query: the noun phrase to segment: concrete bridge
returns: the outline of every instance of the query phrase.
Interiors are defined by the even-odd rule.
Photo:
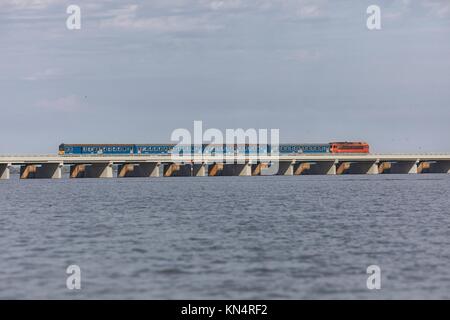
[[[70,168],[69,177],[74,178],[79,178],[146,177],[171,176],[241,176],[264,175],[264,170],[270,167],[274,161],[278,161],[277,175],[329,175],[352,174],[397,174],[450,173],[450,154],[370,154],[366,155],[336,154],[324,155],[286,155],[275,157],[266,156],[226,157],[220,162],[213,156],[194,157],[181,160],[173,160],[170,155],[161,156],[129,155],[114,156],[110,155],[80,156],[39,155],[35,156],[0,156],[0,179],[9,179],[11,167],[20,167],[20,179],[58,179],[63,177],[63,167]]]

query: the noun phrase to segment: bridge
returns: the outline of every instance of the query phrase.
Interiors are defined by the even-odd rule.
[[[175,160],[169,155],[116,155],[62,156],[56,155],[0,156],[0,179],[10,179],[12,167],[20,168],[20,179],[59,179],[63,177],[64,167],[68,171],[70,178],[110,178],[176,176],[247,176],[266,175],[268,169],[272,168],[276,162],[277,171],[270,174],[285,175],[329,175],[352,174],[413,174],[436,173],[450,173],[450,154],[320,154],[314,155],[306,155],[254,156],[226,156],[219,162],[215,156],[193,156]]]

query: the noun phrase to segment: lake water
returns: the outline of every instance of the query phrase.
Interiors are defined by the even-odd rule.
[[[29,180],[19,181],[16,175],[8,181],[0,181],[0,298],[59,298],[192,299],[345,299],[450,298],[450,175],[430,175],[223,177],[202,177],[158,178]],[[81,290],[67,290],[66,285],[66,267],[76,263],[81,269]],[[368,290],[366,267],[377,264],[381,269],[381,290]]]

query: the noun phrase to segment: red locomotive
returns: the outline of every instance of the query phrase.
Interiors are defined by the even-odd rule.
[[[331,142],[330,145],[330,152],[333,153],[369,153],[369,144],[365,142]]]

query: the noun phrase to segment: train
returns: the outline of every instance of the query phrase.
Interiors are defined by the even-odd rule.
[[[178,154],[188,153],[193,154],[202,154],[246,155],[267,154],[276,151],[275,147],[268,144],[243,144],[225,145],[204,144],[200,146],[192,145],[160,144],[66,144],[62,143],[59,147],[59,155],[169,155],[175,152]],[[277,146],[279,155],[312,154],[340,154],[344,153],[355,154],[369,154],[369,144],[365,142],[329,142],[331,143],[313,144],[280,144]]]

